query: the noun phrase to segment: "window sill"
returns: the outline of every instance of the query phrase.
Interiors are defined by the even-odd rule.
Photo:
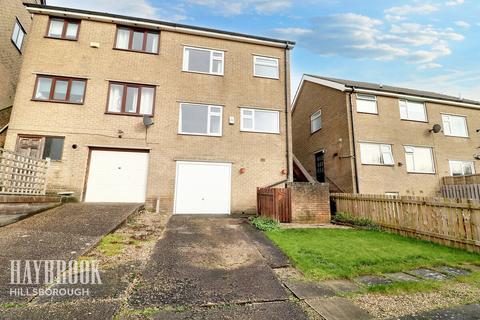
[[[155,52],[142,51],[134,50],[125,49],[119,48],[114,48],[116,47],[112,48],[114,50],[126,52],[130,52],[146,54],[153,55],[159,55],[159,51]]]
[[[377,115],[378,117],[379,113],[378,112],[374,113],[373,112],[359,111],[357,109],[357,113],[360,114],[373,115]]]
[[[436,172],[415,172],[407,171],[407,174],[414,174],[429,175],[436,175]]]
[[[212,73],[197,71],[182,70],[182,72],[186,73],[190,73],[206,75],[221,77],[225,76],[224,75],[223,73],[221,74]]]
[[[178,135],[192,136],[196,136],[211,137],[222,137],[221,133],[220,135],[210,134],[194,133],[190,133],[178,132]]]
[[[367,166],[385,167],[395,167],[395,164],[369,164],[361,163],[362,165]]]
[[[314,135],[316,133],[321,131],[323,129],[321,128],[313,132],[310,132],[310,136]]]
[[[240,132],[249,133],[254,133],[267,134],[280,135],[280,132],[269,132],[261,131],[245,130],[240,130]]]
[[[273,80],[280,80],[280,77],[271,77],[256,75],[254,73],[254,78],[268,79]]]
[[[457,138],[470,139],[470,136],[462,136],[450,135],[444,134],[445,137]]]
[[[78,37],[74,39],[66,38],[57,37],[49,36],[44,36],[44,38],[58,40],[74,41],[78,41]]]
[[[140,117],[147,116],[152,117],[155,115],[151,114],[141,114],[131,113],[113,112],[108,112],[108,111],[103,114],[109,115],[126,116],[136,117]]]
[[[39,102],[56,103],[66,104],[79,105],[84,105],[84,102],[80,103],[71,102],[67,101],[55,100],[50,100],[36,99],[34,98],[30,100],[32,101]]]
[[[404,121],[412,122],[425,123],[429,123],[428,119],[427,121],[419,120],[403,119],[402,118],[399,120]]]

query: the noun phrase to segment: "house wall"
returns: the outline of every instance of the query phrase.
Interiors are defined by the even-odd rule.
[[[321,150],[325,150],[325,171],[327,180],[331,185],[332,190],[339,189],[343,192],[353,192],[354,188],[351,152],[351,141],[349,128],[347,102],[347,95],[340,91],[310,82],[305,81],[303,87],[297,97],[296,106],[292,114],[292,118],[293,150],[295,155],[312,177],[316,177],[315,162],[315,153]],[[310,116],[320,109],[322,110],[322,129],[312,134],[310,131]]]
[[[256,205],[256,187],[269,185],[287,178],[281,171],[287,168],[286,152],[285,101],[284,49],[164,31],[160,35],[160,51],[158,55],[113,50],[116,28],[115,24],[82,20],[78,42],[44,38],[48,16],[36,14],[33,20],[33,27],[25,52],[25,62],[22,69],[6,145],[7,149],[14,149],[18,134],[64,135],[65,141],[62,160],[52,163],[49,178],[49,191],[74,191],[76,196],[83,197],[88,157],[89,146],[96,145],[118,147],[150,148],[149,172],[147,190],[147,205],[151,208],[158,198],[162,210],[171,211],[173,204],[176,160],[207,160],[232,162],[232,212],[254,212]],[[147,131],[140,117],[105,114],[109,80],[156,84],[156,97],[154,123]],[[179,101],[223,105],[223,137],[188,136],[178,134]],[[84,105],[79,105],[31,101],[36,77],[36,73],[41,73],[88,78]],[[182,72],[183,45],[190,45],[225,50],[225,76],[219,76]],[[268,134],[240,132],[240,106],[249,106],[280,111],[280,134]],[[253,54],[258,54],[280,58],[280,80],[276,80],[253,77]],[[235,116],[235,125],[228,125],[229,116]],[[99,42],[100,48],[90,48],[90,42]],[[123,138],[118,138],[118,130],[124,131]],[[240,175],[239,168],[246,168],[246,172]],[[74,144],[78,145],[77,149],[71,148]]]

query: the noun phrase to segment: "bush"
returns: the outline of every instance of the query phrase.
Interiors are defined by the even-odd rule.
[[[250,222],[258,229],[264,231],[272,231],[280,229],[280,224],[276,221],[268,218],[262,217],[255,217],[250,219]]]
[[[359,218],[351,215],[347,213],[339,212],[337,212],[334,217],[334,221],[338,222],[352,225],[362,227],[373,230],[379,230],[379,226],[377,224],[370,220],[365,218]]]

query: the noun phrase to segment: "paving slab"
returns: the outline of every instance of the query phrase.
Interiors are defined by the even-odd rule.
[[[417,277],[402,272],[399,272],[395,273],[390,273],[384,274],[384,276],[394,281],[401,282],[417,282],[421,280]]]
[[[443,273],[445,273],[451,276],[462,276],[466,275],[471,274],[471,271],[461,268],[452,267],[448,266],[442,266],[435,269]]]
[[[296,280],[289,280],[284,283],[293,293],[297,298],[302,299],[309,299],[327,297],[331,297],[335,296],[335,292],[330,288],[324,285],[320,284],[316,282]]]
[[[340,279],[336,280],[326,280],[321,283],[329,287],[336,292],[346,293],[351,292],[359,291],[361,288],[351,280]]]
[[[372,319],[372,317],[365,311],[348,300],[344,298],[336,297],[331,298],[323,299],[316,299],[306,300],[304,301],[326,320],[363,320]]]
[[[393,283],[393,281],[387,278],[380,276],[367,275],[365,276],[356,277],[354,280],[358,282],[367,286],[383,285],[387,285]]]
[[[412,274],[419,277],[429,280],[441,281],[444,280],[448,279],[448,276],[444,274],[437,272],[433,270],[424,268],[419,268],[421,269],[416,269],[408,271],[408,273]]]
[[[411,315],[398,318],[394,318],[391,320],[455,320],[480,320],[480,304],[470,304],[472,305],[467,305],[450,308],[431,311],[419,314]]]

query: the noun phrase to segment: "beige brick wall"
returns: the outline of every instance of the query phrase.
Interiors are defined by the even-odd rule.
[[[287,187],[291,188],[292,214],[292,223],[329,223],[331,219],[330,208],[330,202],[329,185],[316,183],[315,184],[294,182],[296,183],[289,183]]]
[[[292,122],[293,145],[294,153],[299,160],[312,177],[316,177],[315,162],[315,153],[321,150],[325,150],[325,173],[330,183],[336,185],[345,192],[353,192],[352,164],[351,153],[347,107],[346,94],[337,90],[309,82],[305,81],[302,89],[297,98],[296,107],[292,114],[293,124]],[[310,129],[310,116],[320,109],[322,110],[322,119],[323,127],[321,130],[311,134]]]
[[[79,196],[83,195],[88,157],[88,145],[95,145],[151,148],[150,154],[147,196],[149,204],[160,198],[161,210],[172,211],[175,177],[175,160],[208,160],[232,162],[232,212],[254,212],[256,203],[256,187],[269,185],[286,178],[281,172],[287,166],[286,155],[284,49],[164,31],[160,36],[160,55],[154,55],[113,50],[116,25],[91,21],[82,21],[78,41],[67,41],[44,38],[48,17],[43,15],[35,15],[31,35],[25,51],[25,62],[22,69],[10,128],[6,144],[7,148],[14,149],[18,134],[65,135],[63,159],[52,164],[49,182],[49,190],[72,190]],[[104,114],[107,102],[108,80],[157,84],[154,124],[146,133],[141,117],[135,117]],[[36,76],[35,72],[88,78],[85,101],[85,105],[77,105],[31,101]],[[223,137],[186,136],[177,134],[180,101],[223,105]],[[225,76],[216,76],[182,72],[182,54],[184,44],[225,50]],[[240,133],[240,105],[279,110],[281,134]],[[253,77],[252,53],[280,58],[280,81]],[[90,42],[100,42],[100,48],[90,48]],[[235,116],[235,125],[228,125],[229,116]],[[118,129],[124,132],[123,138],[117,138]],[[241,167],[247,168],[244,174],[238,173]],[[72,144],[77,144],[80,148],[72,149]]]

